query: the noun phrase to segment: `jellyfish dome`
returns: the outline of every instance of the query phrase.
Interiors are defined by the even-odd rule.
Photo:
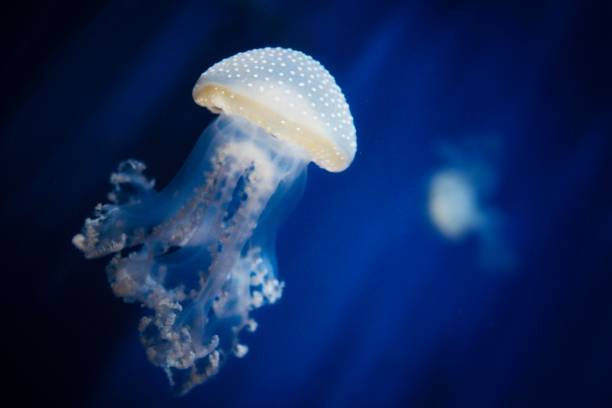
[[[434,224],[445,237],[456,240],[461,238],[469,232],[477,228],[482,221],[481,211],[477,202],[477,197],[473,186],[469,179],[460,171],[452,169],[446,169],[439,172],[432,178],[428,206],[430,216]]]
[[[221,115],[206,128],[183,167],[169,185],[159,192],[154,189],[154,183],[144,175],[145,165],[137,160],[124,161],[109,178],[113,187],[108,196],[109,203],[96,205],[94,217],[86,219],[82,232],[73,237],[73,244],[90,259],[114,254],[106,269],[113,293],[127,302],[139,302],[149,311],[137,326],[149,361],[165,370],[171,384],[182,395],[213,376],[231,355],[244,357],[249,348],[238,339],[242,330],[255,331],[257,324],[250,313],[255,309],[275,302],[282,297],[284,283],[277,278],[274,254],[274,237],[280,214],[285,213],[304,179],[307,164],[312,161],[327,171],[338,172],[347,168],[355,157],[356,139],[352,117],[342,92],[329,72],[317,61],[298,51],[280,48],[263,48],[237,54],[214,65],[201,75],[193,90],[194,101]]]

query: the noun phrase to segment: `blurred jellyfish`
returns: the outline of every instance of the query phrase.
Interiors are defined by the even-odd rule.
[[[479,224],[483,221],[481,212],[474,189],[469,180],[460,172],[454,169],[444,169],[435,174],[432,179],[430,188],[429,207],[430,215],[434,223],[442,234],[448,238],[452,239],[456,239],[460,238],[468,232],[478,228]]]
[[[113,292],[127,302],[139,302],[152,312],[142,318],[139,325],[141,341],[151,362],[165,370],[170,382],[182,395],[215,374],[230,354],[243,358],[249,349],[237,339],[241,330],[254,331],[257,325],[250,315],[251,310],[276,302],[281,297],[284,283],[278,280],[275,273],[274,236],[279,217],[301,192],[307,165],[310,161],[331,172],[340,172],[350,166],[356,151],[355,127],[347,103],[335,80],[321,64],[301,52],[279,48],[264,48],[237,54],[218,63],[202,74],[192,91],[195,102],[220,115],[203,133],[184,166],[172,182],[160,192],[154,190],[154,183],[143,174],[145,165],[135,160],[124,161],[110,179],[113,188],[108,197],[111,204],[97,205],[94,217],[86,220],[82,232],[73,238],[74,245],[89,259],[115,253],[106,270]]]
[[[469,236],[476,236],[481,244],[481,261],[484,266],[499,269],[508,269],[514,264],[514,258],[503,236],[504,218],[500,212],[488,205],[487,200],[495,189],[497,177],[493,167],[499,148],[496,139],[490,138],[488,143],[481,143],[455,148],[446,146],[440,151],[448,163],[432,175],[429,187],[428,210],[431,221],[437,229],[445,238],[457,242]]]

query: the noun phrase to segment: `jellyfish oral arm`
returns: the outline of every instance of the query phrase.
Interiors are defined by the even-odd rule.
[[[144,165],[136,161],[125,162],[111,178],[114,188],[109,197],[112,203],[97,206],[96,217],[87,220],[81,234],[76,235],[72,242],[90,258],[115,253],[106,270],[114,293],[126,301],[140,303],[152,311],[140,321],[141,341],[151,362],[165,370],[171,383],[177,386],[179,393],[185,393],[214,374],[229,355],[244,356],[248,348],[237,340],[242,329],[254,330],[256,325],[249,312],[265,304],[273,303],[281,297],[283,285],[275,276],[273,255],[260,242],[256,235],[274,233],[266,228],[258,228],[258,223],[271,198],[284,193],[306,168],[307,156],[297,148],[278,139],[243,119],[231,116],[222,116],[209,126],[194,149],[184,169],[170,185],[160,192],[153,191],[153,184],[143,176]]]

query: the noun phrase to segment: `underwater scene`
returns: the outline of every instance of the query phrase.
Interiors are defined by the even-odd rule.
[[[612,407],[612,53],[612,3],[571,1],[514,3],[422,1],[281,2],[273,1],[110,1],[23,3],[7,9],[2,30],[6,44],[2,66],[6,93],[0,112],[3,189],[0,205],[5,283],[6,398],[24,406],[139,407]]]

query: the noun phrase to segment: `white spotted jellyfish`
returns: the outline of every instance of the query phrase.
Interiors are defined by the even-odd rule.
[[[351,164],[356,152],[356,135],[352,117],[344,96],[334,79],[320,63],[299,51],[280,48],[263,48],[237,54],[214,65],[201,75],[192,92],[196,103],[220,115],[205,130],[178,175],[161,191],[154,190],[154,182],[144,175],[145,165],[137,160],[124,161],[110,179],[113,188],[108,197],[110,203],[96,205],[94,217],[86,219],[82,232],[73,238],[74,245],[89,259],[114,254],[107,267],[108,278],[114,294],[128,302],[140,302],[149,312],[139,322],[140,337],[149,361],[165,370],[171,385],[182,395],[214,375],[229,356],[243,357],[249,348],[238,340],[241,330],[254,331],[258,325],[249,313],[262,305],[275,303],[281,296],[284,284],[276,278],[274,250],[275,231],[279,221],[303,186],[307,164],[312,161],[329,172],[341,172]]]

